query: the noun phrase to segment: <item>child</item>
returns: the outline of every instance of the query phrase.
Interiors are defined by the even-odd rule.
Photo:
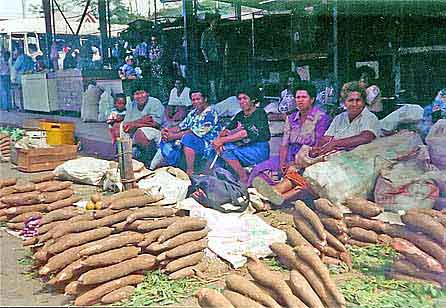
[[[124,119],[126,112],[126,97],[124,93],[116,94],[114,101],[114,108],[112,108],[111,112],[106,121],[107,124],[109,124],[109,131],[111,135],[112,142],[113,146],[120,135],[120,124]]]

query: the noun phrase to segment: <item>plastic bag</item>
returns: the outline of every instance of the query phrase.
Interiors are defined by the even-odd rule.
[[[437,167],[442,170],[446,170],[446,120],[442,119],[434,124],[431,128],[426,138],[426,144],[428,145],[430,157],[433,164]]]
[[[101,122],[105,122],[111,111],[113,107],[114,101],[110,88],[107,88],[101,96],[99,102],[99,106],[98,121]]]
[[[82,97],[81,114],[81,119],[83,122],[96,121],[98,120],[98,113],[99,109],[98,105],[101,94],[101,89],[93,85],[89,85],[87,89],[84,93]]]
[[[396,130],[400,124],[415,124],[419,122],[423,119],[424,110],[421,106],[412,104],[406,104],[400,108],[390,114],[380,121],[380,125],[382,130],[391,132]]]

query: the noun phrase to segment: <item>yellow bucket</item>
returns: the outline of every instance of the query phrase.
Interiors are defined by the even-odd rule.
[[[45,121],[40,121],[40,128],[46,131],[47,135],[47,143],[50,145],[63,145],[61,144],[74,145],[74,136],[75,124],[70,122],[57,122],[49,121],[43,120]]]

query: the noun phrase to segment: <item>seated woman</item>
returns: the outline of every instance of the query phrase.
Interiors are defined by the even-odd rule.
[[[430,129],[438,120],[446,118],[446,87],[438,92],[433,102],[430,104],[424,107],[424,111],[423,118],[421,125],[421,130],[423,137],[426,137]]]
[[[198,90],[191,90],[191,97],[193,110],[189,112],[185,119],[176,127],[162,129],[162,140],[160,144],[161,152],[165,161],[169,165],[178,166],[181,154],[184,154],[186,165],[186,172],[190,177],[194,172],[194,163],[197,158],[206,157],[212,150],[211,143],[218,135],[219,131],[218,118],[217,114],[209,105],[207,96]]]
[[[281,145],[280,144],[279,156],[273,156],[268,160],[257,165],[252,171],[249,177],[248,184],[250,187],[255,177],[260,176],[266,180],[270,184],[274,184],[273,176],[285,174],[285,172],[294,161],[295,156],[303,145],[313,146],[317,144],[323,136],[330,123],[330,119],[328,115],[322,111],[317,107],[313,106],[316,94],[316,88],[312,83],[306,82],[302,82],[295,88],[295,104],[298,110],[292,113],[286,117]]]
[[[188,110],[192,104],[190,97],[190,88],[185,85],[185,79],[182,77],[176,77],[174,88],[171,90],[169,98],[168,105],[165,110],[166,118],[170,125],[174,125],[183,120],[187,114]]]
[[[253,166],[269,158],[269,148],[270,132],[268,120],[266,112],[262,109],[256,107],[257,90],[253,89],[238,91],[238,98],[240,106],[242,110],[235,116],[226,129],[223,130],[218,138],[212,142],[214,148],[228,165],[237,173],[241,182],[247,185],[248,177],[247,171],[242,167]]]
[[[359,86],[358,82],[351,82],[345,89],[345,106],[347,111],[335,117],[330,126],[316,146],[312,148],[308,155],[313,158],[323,156],[337,151],[346,150],[351,150],[360,145],[369,143],[379,136],[379,122],[377,117],[366,108],[366,92],[364,88]],[[270,185],[260,177],[254,178],[253,185],[259,193],[263,195],[270,200],[273,205],[280,206],[286,201],[304,200],[307,204],[311,206],[314,197],[309,186],[301,175],[302,171],[295,166],[291,166],[287,170],[283,181],[274,186]]]

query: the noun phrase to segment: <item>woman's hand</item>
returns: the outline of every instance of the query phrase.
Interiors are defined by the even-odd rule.
[[[213,148],[217,151],[218,154],[220,154],[223,148],[224,143],[222,139],[219,137],[220,138],[216,138],[212,143]]]

